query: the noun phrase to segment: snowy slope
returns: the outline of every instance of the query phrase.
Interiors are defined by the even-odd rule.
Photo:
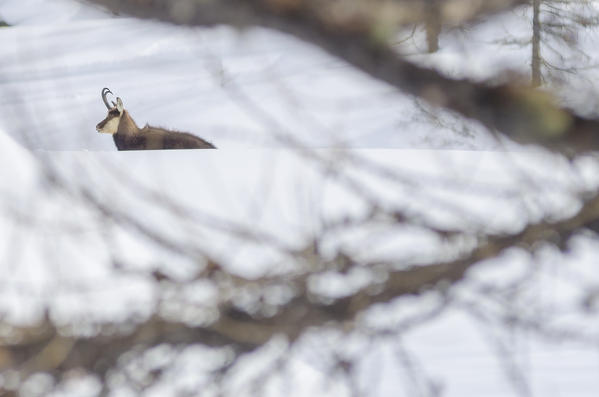
[[[355,71],[311,46],[280,34],[259,30],[240,33],[228,28],[208,29],[177,27],[153,22],[91,14],[82,19],[77,17],[84,11],[66,13],[67,22],[59,24],[25,24],[0,30],[0,90],[1,94],[0,122],[18,141],[31,148],[57,150],[113,150],[111,138],[95,133],[95,126],[106,114],[100,98],[100,90],[106,86],[123,99],[125,105],[139,125],[150,124],[196,133],[221,147],[249,147],[282,146],[275,134],[291,134],[309,146],[410,147],[483,148],[496,147],[496,143],[475,125],[457,126],[458,132],[428,122],[413,100]],[[2,12],[10,24],[21,21],[40,22],[23,8],[21,13]],[[253,106],[261,107],[268,115],[268,122],[256,116]],[[240,92],[248,99],[240,101]],[[455,123],[450,116],[446,124]],[[14,8],[18,8],[15,2],[8,2]]]
[[[461,135],[432,123],[416,110],[414,101],[356,72],[314,48],[278,34],[259,30],[240,34],[228,28],[192,29],[114,17],[69,1],[10,0],[0,3],[0,16],[16,26],[0,29],[0,208],[4,214],[0,229],[0,309],[13,321],[29,321],[48,303],[57,322],[75,316],[116,319],[153,310],[155,283],[142,276],[113,272],[116,262],[143,269],[159,268],[183,278],[195,264],[154,243],[131,228],[110,222],[80,197],[83,190],[103,204],[127,213],[144,225],[158,227],[178,243],[201,241],[203,247],[237,273],[252,276],[279,264],[280,254],[216,231],[215,219],[259,229],[294,245],[309,240],[324,219],[356,215],[365,209],[358,198],[295,151],[264,149],[281,145],[276,134],[287,133],[312,146],[404,147],[485,149],[497,147],[496,142],[473,125]],[[410,181],[409,188],[357,173],[378,194],[385,205],[410,210],[444,224],[482,223],[497,230],[513,230],[522,225],[522,208],[532,220],[550,214],[567,214],[577,208],[569,193],[599,185],[597,167],[592,161],[575,166],[547,153],[517,152],[406,150],[363,150],[351,152],[388,166]],[[441,381],[446,396],[502,396],[514,394],[491,345],[460,313],[450,312],[404,341],[428,372]],[[517,354],[526,365],[536,395],[595,396],[599,387],[597,354],[574,345],[557,346],[531,336],[519,340],[524,347]],[[197,152],[116,153],[111,138],[95,133],[94,125],[106,115],[99,91],[106,85],[118,94],[139,124],[149,123],[194,132],[228,150]],[[375,395],[395,396],[404,391],[395,359],[382,345],[370,353],[364,377],[380,372],[381,384]],[[402,243],[381,240],[377,246],[359,240],[356,249],[380,258],[400,250],[407,255],[426,252],[431,238],[406,231]],[[300,384],[291,395],[308,396],[322,390],[317,382],[327,377],[299,358],[295,364]],[[178,218],[149,204],[135,184],[162,193],[190,211]],[[500,280],[504,270],[526,262],[515,254],[491,264],[473,278]],[[560,265],[574,264],[593,276],[595,247],[588,243],[580,255],[562,258]],[[563,296],[551,281],[542,281],[537,289],[558,302]],[[58,190],[42,178],[50,166],[63,183]],[[419,309],[425,300],[399,302],[398,311]],[[255,117],[255,105],[266,111],[269,118]],[[322,149],[316,152],[325,157],[343,155]],[[385,319],[374,316],[368,320],[375,327]],[[356,243],[355,236],[332,244]],[[154,395],[168,395],[171,385]],[[239,100],[239,89],[249,100]]]
[[[0,4],[0,18],[11,25],[36,25],[69,23],[78,20],[87,19],[106,18],[110,14],[99,8],[93,7],[77,0],[3,0]]]

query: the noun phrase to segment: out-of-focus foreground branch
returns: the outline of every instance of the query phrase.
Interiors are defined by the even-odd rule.
[[[265,276],[253,279],[232,274],[222,265],[205,253],[203,263],[193,278],[181,282],[160,271],[151,273],[156,282],[183,288],[199,281],[207,282],[220,291],[212,310],[218,311],[213,320],[203,325],[189,324],[179,319],[170,319],[157,313],[143,320],[131,320],[124,323],[99,324],[93,333],[83,336],[77,334],[72,326],[58,326],[47,317],[42,323],[33,327],[4,326],[0,340],[0,371],[14,370],[23,378],[33,373],[44,372],[60,376],[69,370],[81,368],[103,379],[127,352],[147,350],[162,344],[183,347],[195,344],[233,349],[235,360],[263,345],[276,336],[284,336],[292,343],[314,328],[330,328],[348,331],[361,329],[360,316],[379,303],[388,303],[397,298],[453,288],[463,280],[468,270],[486,260],[497,258],[508,249],[517,248],[533,253],[545,243],[566,247],[570,238],[586,227],[593,228],[599,219],[599,195],[595,194],[584,202],[578,211],[565,219],[532,223],[512,234],[470,234],[478,241],[475,246],[452,260],[406,266],[400,262],[365,261],[341,251],[332,256],[321,251],[318,243],[330,232],[341,227],[366,227],[383,222],[390,229],[414,222],[406,214],[373,206],[373,212],[353,221],[347,220],[340,225],[332,224],[323,230],[323,234],[299,249],[277,248],[285,251],[288,261],[294,264],[295,271],[279,276]],[[126,229],[135,230],[157,245],[195,260],[202,255],[199,245],[190,250],[171,242],[158,231],[145,227],[137,219],[101,203],[92,192],[85,190],[71,192],[76,200],[81,198],[103,217]],[[371,281],[346,296],[324,295],[310,287],[311,279],[332,272],[343,275],[357,270],[371,273]],[[274,306],[266,298],[267,291],[278,288],[289,291],[287,299]],[[234,291],[252,291],[254,304],[249,307],[241,307]],[[194,211],[165,200],[162,204],[174,213],[187,217]],[[250,230],[240,234],[241,238],[269,242],[260,235],[253,236]],[[143,196],[160,196],[158,192],[141,192],[142,186],[128,186]],[[449,236],[460,232],[430,228],[440,236]],[[60,189],[64,182],[54,176],[51,181]],[[218,221],[213,219],[209,222],[214,226]],[[236,225],[228,224],[233,231]]]

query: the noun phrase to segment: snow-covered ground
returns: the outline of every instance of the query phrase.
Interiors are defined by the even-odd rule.
[[[237,31],[226,27],[211,29],[177,27],[149,21],[121,18],[80,10],[65,12],[62,23],[53,23],[53,15],[61,15],[62,9],[49,11],[50,18],[39,21],[31,7],[8,2],[8,11],[0,10],[0,17],[19,25],[0,31],[3,44],[0,50],[1,93],[0,124],[20,142],[31,148],[57,150],[114,150],[111,138],[96,133],[95,125],[106,116],[99,91],[106,86],[123,99],[125,105],[139,125],[151,124],[195,133],[215,143],[219,148],[283,146],[272,134],[290,133],[309,146],[398,147],[435,147],[467,149],[496,147],[496,142],[473,124],[463,126],[448,116],[447,124],[455,123],[461,133],[430,123],[426,115],[416,109],[421,104],[359,73],[315,48],[286,36],[263,30]],[[261,107],[277,126],[268,126],[252,111],[252,105]],[[248,97],[244,102],[239,99],[239,91]]]
[[[474,123],[463,123],[445,113],[422,109],[423,105],[357,72],[313,47],[276,33],[257,29],[241,33],[225,27],[211,29],[185,28],[114,16],[69,0],[5,0],[0,3],[0,18],[15,26],[0,29],[0,210],[4,213],[0,229],[0,308],[11,321],[26,321],[39,314],[41,306],[48,304],[56,321],[79,316],[116,319],[151,310],[156,291],[151,281],[137,276],[117,275],[111,270],[115,260],[140,268],[163,266],[173,274],[184,275],[191,264],[164,249],[154,247],[136,232],[105,223],[95,210],[74,199],[83,190],[110,207],[130,213],[144,225],[157,226],[178,242],[199,241],[216,257],[224,258],[232,271],[251,276],[276,263],[277,254],[213,231],[215,220],[228,220],[272,234],[293,245],[311,236],[323,219],[363,212],[361,201],[296,151],[281,150],[280,136],[288,134],[325,157],[344,155],[325,148],[359,147],[352,153],[386,165],[411,181],[409,189],[375,178],[366,182],[389,205],[407,209],[440,222],[484,224],[497,230],[514,230],[523,225],[522,210],[533,220],[548,214],[569,214],[577,209],[572,192],[599,185],[597,165],[587,160],[573,166],[561,157],[535,151],[491,152],[500,145]],[[516,394],[492,339],[457,312],[451,311],[403,339],[403,343],[448,396],[503,396]],[[599,390],[597,352],[575,344],[558,345],[532,335],[517,333],[510,344],[517,365],[529,379],[535,396],[595,396]],[[99,95],[102,87],[110,87],[140,125],[147,123],[193,132],[226,150],[206,151],[116,153],[111,137],[96,133],[95,126],[107,113]],[[378,372],[374,396],[407,395],[396,359],[382,343],[364,359],[364,382]],[[153,206],[130,184],[131,180],[174,199],[198,218],[176,218]],[[298,355],[292,367],[297,371],[293,396],[317,395],[319,381],[326,377]],[[582,239],[580,252],[572,256],[554,254],[556,266],[572,265],[593,279],[594,247]],[[412,236],[402,245],[369,246],[371,255],[384,255],[399,249],[408,254],[428,251],[427,236]],[[526,262],[515,253],[470,276],[484,280]],[[557,305],[563,297],[556,278],[539,282],[534,293]],[[436,60],[450,69],[460,49],[447,44]],[[65,188],[57,190],[41,181],[48,167],[54,167]],[[399,312],[427,301],[407,299],[397,304]],[[510,62],[526,68],[526,60],[509,53]],[[487,71],[486,65],[475,65],[473,55],[464,58],[472,68]],[[159,385],[154,395],[167,395],[170,385]],[[332,386],[333,395],[345,395],[346,391]],[[586,325],[590,331],[599,329],[598,321]],[[186,381],[174,376],[171,387]]]

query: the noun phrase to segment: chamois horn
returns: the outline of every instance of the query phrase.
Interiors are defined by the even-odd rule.
[[[112,107],[110,106],[106,97],[106,93],[107,95],[109,93],[115,95],[107,88],[103,88],[102,91],[102,99],[106,107],[110,110]]]

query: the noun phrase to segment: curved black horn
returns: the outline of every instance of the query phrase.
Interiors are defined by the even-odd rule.
[[[106,107],[110,110],[111,108],[106,97],[106,94],[111,93],[109,94],[114,94],[107,88],[103,88],[102,91],[102,99]]]

